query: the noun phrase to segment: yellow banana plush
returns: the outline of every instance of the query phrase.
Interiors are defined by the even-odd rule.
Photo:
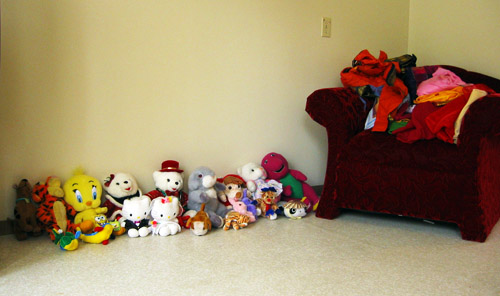
[[[93,243],[97,244],[101,243],[105,245],[109,242],[110,237],[113,232],[113,226],[110,224],[105,224],[102,230],[94,232],[91,234],[81,234],[80,237],[81,240],[88,243]]]

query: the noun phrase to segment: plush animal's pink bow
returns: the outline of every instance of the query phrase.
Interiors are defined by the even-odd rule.
[[[168,203],[172,202],[172,198],[170,197],[163,197],[161,200],[162,203],[165,204],[163,203]]]

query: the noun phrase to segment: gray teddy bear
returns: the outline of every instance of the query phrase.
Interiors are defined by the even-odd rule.
[[[189,195],[188,204],[188,208],[191,210],[199,211],[203,202],[205,203],[205,207],[204,211],[208,214],[213,226],[219,228],[223,226],[225,216],[230,210],[226,208],[223,204],[218,201],[216,189],[217,190],[221,191],[225,189],[225,185],[217,182],[216,174],[210,169],[206,167],[197,167],[191,174],[188,180]]]

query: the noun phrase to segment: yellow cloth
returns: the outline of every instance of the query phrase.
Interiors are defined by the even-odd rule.
[[[462,109],[454,124],[455,130],[453,139],[455,144],[457,144],[458,138],[460,131],[463,119],[470,106],[473,103],[479,99],[487,95],[488,94],[486,91],[478,89],[473,89],[466,104]]]
[[[415,100],[415,104],[417,104],[427,102],[433,102],[436,106],[440,106],[444,105],[453,100],[459,97],[463,94],[463,88],[462,86],[458,86],[450,90],[446,90],[429,94],[420,96]]]

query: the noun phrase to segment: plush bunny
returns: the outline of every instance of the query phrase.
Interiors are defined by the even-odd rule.
[[[121,219],[121,209],[122,209],[124,200],[129,199],[134,197],[138,197],[142,195],[142,193],[138,186],[136,179],[130,174],[126,173],[116,173],[114,174],[110,174],[104,181],[104,188],[106,192],[105,196],[106,200],[103,205],[104,207],[108,208],[107,216],[109,220]]]
[[[168,197],[161,197],[154,199],[151,203],[151,215],[154,220],[151,222],[151,226],[150,228],[153,235],[158,235],[163,236],[174,235],[181,231],[181,227],[177,221],[177,217],[182,211],[178,198],[170,196]]]
[[[215,173],[210,169],[206,167],[199,167],[191,173],[188,183],[189,191],[188,209],[196,211],[200,211],[201,205],[205,202],[205,212],[208,214],[213,226],[219,228],[223,226],[225,216],[230,210],[226,208],[223,204],[218,201],[216,189],[221,191],[225,189],[224,185],[216,182],[217,180]]]
[[[125,219],[121,222],[121,226],[126,228],[129,237],[145,237],[150,233],[148,216],[150,212],[150,200],[148,196],[143,195],[139,197],[135,197],[131,199],[125,199],[122,210],[122,214]]]

